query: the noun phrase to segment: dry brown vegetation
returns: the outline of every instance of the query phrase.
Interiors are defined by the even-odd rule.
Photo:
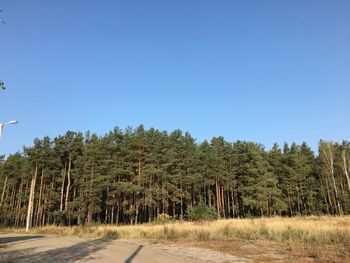
[[[236,251],[238,247],[243,248],[250,244],[249,253],[253,254],[252,250],[259,250],[273,246],[278,246],[278,253],[287,253],[290,255],[306,257],[320,261],[326,261],[341,262],[349,259],[350,253],[350,216],[337,217],[323,216],[321,217],[304,217],[284,218],[280,217],[268,218],[246,219],[225,219],[209,222],[178,222],[162,224],[150,224],[127,226],[98,225],[87,227],[66,227],[48,226],[32,229],[30,233],[43,233],[86,236],[104,236],[123,239],[138,239],[163,240],[181,242],[187,242],[193,245],[199,245],[232,253],[244,253],[244,249],[240,251]],[[24,231],[21,229],[6,229],[9,231]]]

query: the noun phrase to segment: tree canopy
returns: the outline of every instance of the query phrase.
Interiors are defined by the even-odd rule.
[[[130,128],[122,130],[116,127],[102,137],[95,134],[68,131],[64,134],[52,139],[48,137],[34,140],[33,146],[23,148],[23,152],[0,157],[0,225],[5,226],[24,226],[28,217],[30,226],[37,226],[49,224],[70,225],[81,225],[95,223],[120,224],[136,224],[153,221],[161,214],[165,213],[177,219],[185,219],[189,217],[187,213],[197,206],[207,207],[217,215],[225,218],[240,217],[271,216],[275,215],[286,216],[320,214],[340,214],[350,213],[350,142],[335,143],[320,141],[318,156],[314,153],[306,143],[285,145],[281,149],[276,143],[271,150],[266,150],[262,144],[244,141],[228,142],[222,137],[216,137],[211,140],[199,143],[188,133],[177,130],[170,133],[151,128],[147,131],[142,125],[134,129]]]

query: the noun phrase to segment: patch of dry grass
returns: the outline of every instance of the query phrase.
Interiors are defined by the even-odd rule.
[[[105,225],[99,225],[87,227],[74,226],[70,227],[47,226],[31,229],[30,233],[47,233],[64,235],[95,236],[111,236],[124,239],[159,239],[174,240],[178,239],[192,241],[223,240],[245,239],[250,240],[261,240],[259,239],[278,241],[296,241],[302,243],[329,244],[343,244],[350,247],[350,216],[336,217],[323,216],[321,217],[304,217],[284,218],[280,217],[268,218],[244,219],[225,219],[208,222],[177,222],[165,224],[151,224],[119,226]],[[9,228],[2,231],[23,232],[23,229],[17,229]]]
[[[316,259],[327,258],[327,254],[323,248],[331,248],[326,251],[338,250],[340,254],[349,255],[350,241],[350,216],[336,217],[325,216],[319,217],[304,217],[284,218],[280,217],[268,218],[246,219],[225,219],[208,222],[177,222],[165,224],[150,224],[126,226],[99,225],[88,227],[78,227],[80,226],[67,227],[47,226],[33,229],[29,232],[41,234],[46,233],[64,235],[76,235],[88,237],[105,236],[114,238],[129,239],[141,239],[164,240],[191,242],[220,242],[224,241],[229,242],[236,240],[266,240],[280,243],[284,245],[287,250],[302,250],[306,248],[308,255]],[[23,229],[7,229],[7,231],[16,231],[23,232]]]

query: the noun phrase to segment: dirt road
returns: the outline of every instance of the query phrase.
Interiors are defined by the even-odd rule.
[[[236,257],[218,252],[202,249],[186,247],[157,245],[153,245],[149,243],[132,241],[115,240],[103,238],[92,239],[70,236],[36,235],[0,234],[0,263],[9,262],[68,262],[103,262],[138,263],[179,263],[226,262],[250,262],[248,259]]]

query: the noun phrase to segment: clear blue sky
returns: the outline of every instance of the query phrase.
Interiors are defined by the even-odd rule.
[[[0,122],[16,119],[21,122],[15,126],[7,126],[0,141],[0,152],[8,154],[21,150],[23,145],[31,145],[34,137],[55,136],[68,130],[83,131],[90,130],[102,135],[116,125],[122,128],[144,124],[146,128],[154,127],[163,130],[179,129],[190,132],[199,142],[220,135],[231,141],[239,139],[259,142],[270,148],[274,142],[307,142],[315,149],[320,138],[337,141],[350,138],[350,1],[208,1],[200,0],[166,1],[30,1],[2,0],[0,4],[6,24],[0,26],[0,78],[7,83],[8,89],[0,94]]]

